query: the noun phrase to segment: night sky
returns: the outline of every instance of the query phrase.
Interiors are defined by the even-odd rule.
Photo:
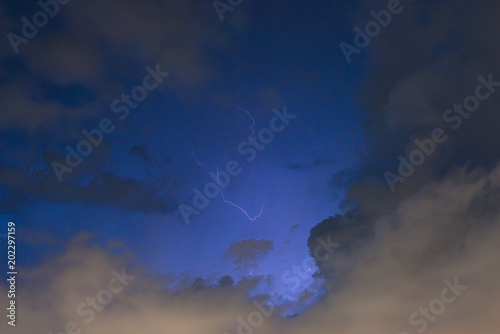
[[[16,267],[15,322],[2,314],[1,333],[181,333],[185,334],[350,333],[493,333],[499,329],[500,219],[500,66],[499,3],[492,0],[283,1],[211,0],[87,0],[1,1],[0,6],[0,101],[0,237],[2,269],[7,277],[8,222],[15,223]],[[8,280],[0,285],[2,309],[10,305]]]

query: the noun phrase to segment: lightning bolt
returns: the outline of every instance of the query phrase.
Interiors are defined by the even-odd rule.
[[[216,167],[217,175],[217,182],[221,196],[222,200],[226,203],[229,204],[238,209],[247,216],[247,217],[250,221],[254,221],[259,218],[262,215],[265,202],[262,203],[259,213],[253,217],[249,215],[247,211],[240,206],[231,201],[227,200],[224,195],[224,193],[220,185],[219,172],[219,167],[215,166]],[[242,111],[246,113],[252,122],[252,124],[250,128],[251,132],[251,138],[255,137],[254,125],[255,126],[256,125],[256,121],[255,120],[248,111],[243,109],[235,104],[235,107]]]
[[[255,221],[257,219],[262,215],[265,202],[262,203],[260,210],[258,214],[254,216],[250,216],[248,212],[240,206],[231,201],[227,200],[224,195],[223,189],[220,185],[219,171],[219,167],[215,166],[217,174],[217,183],[223,202],[229,204],[238,209],[245,214],[247,218],[251,221]],[[235,105],[235,107],[242,111],[246,113],[252,122],[252,124],[250,128],[251,132],[251,138],[255,137],[255,133],[254,129],[256,122],[249,112]],[[194,148],[191,153],[192,158],[194,159],[199,166],[204,166],[199,160],[194,154]],[[226,160],[226,154],[227,148],[224,152],[224,160]]]
[[[199,166],[203,166],[203,165],[194,154],[194,148],[191,153],[191,155],[195,161]]]
[[[219,172],[219,167],[216,166],[217,182],[221,196],[222,200],[226,203],[229,204],[238,209],[245,214],[250,221],[254,221],[260,217],[263,211],[264,206],[265,202],[263,202],[260,210],[258,214],[254,216],[253,217],[249,215],[247,211],[240,206],[230,201],[225,198],[224,193],[220,185]]]
[[[235,107],[244,112],[245,112],[252,121],[253,123],[251,127],[250,126],[251,132],[252,132],[251,137],[254,137],[255,135],[254,129],[253,129],[256,124],[256,122],[254,118],[252,118],[251,114],[247,111],[235,105]]]

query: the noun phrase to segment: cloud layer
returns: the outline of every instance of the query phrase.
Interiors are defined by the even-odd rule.
[[[255,333],[278,332],[301,333],[307,332],[348,334],[369,331],[373,333],[398,333],[402,331],[414,333],[423,326],[420,314],[413,319],[421,321],[420,325],[412,326],[407,319],[421,307],[428,307],[433,300],[440,298],[447,281],[468,287],[433,321],[427,321],[426,333],[432,334],[492,332],[500,326],[497,301],[500,295],[497,279],[500,272],[499,245],[497,241],[500,236],[500,214],[498,203],[500,199],[500,166],[489,173],[480,170],[456,173],[440,182],[428,185],[387,214],[376,220],[372,240],[361,244],[352,241],[339,248],[327,261],[319,263],[326,275],[327,295],[310,309],[294,318],[281,319],[277,308],[269,318],[265,317],[262,325],[254,328]],[[65,253],[34,268],[19,268],[21,283],[18,287],[18,329],[24,333],[59,332],[68,321],[75,321],[88,334],[113,332],[130,333],[145,331],[152,333],[162,333],[166,330],[187,333],[237,333],[238,317],[245,319],[257,309],[248,298],[248,292],[257,282],[241,282],[236,286],[217,286],[169,291],[164,288],[173,278],[166,276],[158,276],[146,268],[134,266],[130,255],[90,245],[86,236],[69,243]],[[121,292],[114,295],[112,302],[89,323],[75,312],[78,305],[107,288],[114,271],[120,272],[126,267],[126,274],[136,276]],[[454,295],[450,291],[444,296],[449,299]],[[7,325],[3,322],[0,326],[3,331]]]

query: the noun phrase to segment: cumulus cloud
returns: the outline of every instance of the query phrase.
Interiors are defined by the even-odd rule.
[[[500,290],[494,281],[499,269],[498,244],[495,240],[500,236],[500,217],[498,208],[500,189],[500,166],[489,173],[477,170],[470,173],[463,172],[455,174],[438,183],[429,184],[407,200],[403,201],[388,214],[381,216],[374,224],[375,228],[370,242],[366,242],[366,235],[360,235],[358,241],[365,237],[365,242],[342,249],[327,262],[319,264],[327,276],[332,297],[330,302],[325,302],[340,323],[344,322],[348,333],[356,333],[368,328],[374,333],[407,331],[412,333],[421,326],[413,327],[407,322],[411,314],[419,311],[419,307],[428,307],[432,300],[439,299],[441,290],[445,287],[443,280],[457,278],[467,289],[454,303],[446,306],[446,311],[433,323],[429,322],[427,333],[466,333],[477,332],[479,328],[495,328],[500,324],[491,315],[498,311],[497,299]],[[335,234],[340,222],[331,220],[329,233]],[[347,321],[356,318],[354,323]]]
[[[415,333],[424,325],[412,326],[408,318],[417,311],[416,320],[423,319],[418,310],[441,298],[442,290],[455,281],[466,288],[432,321],[427,321],[425,332],[431,334],[493,332],[500,326],[498,300],[500,292],[497,282],[500,269],[499,245],[500,229],[500,166],[488,173],[483,170],[459,172],[441,181],[428,185],[376,221],[371,241],[360,244],[353,243],[339,249],[326,261],[319,264],[325,271],[328,292],[322,300],[301,314],[291,318],[282,319],[277,307],[268,318],[263,315],[263,324],[253,329],[255,333],[284,332],[297,334],[306,332],[351,334],[369,331],[373,333]],[[243,281],[234,286],[230,284],[168,291],[164,288],[174,277],[157,275],[142,266],[129,254],[101,248],[95,245],[89,246],[88,235],[70,242],[64,253],[33,268],[23,268],[23,284],[18,285],[18,321],[16,329],[24,333],[61,332],[68,321],[75,321],[86,333],[135,332],[162,333],[166,330],[187,333],[237,333],[238,317],[245,319],[257,309],[247,295],[257,282]],[[134,276],[121,292],[114,294],[111,302],[88,323],[75,310],[82,303],[86,303],[87,297],[96,298],[102,289],[107,289],[115,271],[121,273],[123,267],[127,275]],[[236,253],[244,257],[247,242],[234,247]],[[9,326],[2,321],[0,328],[3,332]],[[448,290],[444,297],[450,299],[454,294]],[[259,296],[257,300],[261,303],[269,297]],[[7,293],[3,285],[0,293]]]
[[[498,153],[500,149],[497,130],[491,125],[499,122],[498,106],[500,95],[495,92],[455,131],[443,119],[444,112],[474,93],[480,76],[491,76],[500,82],[498,35],[493,27],[499,25],[491,10],[499,7],[495,1],[480,2],[425,1],[417,3],[404,3],[405,10],[363,50],[372,68],[364,84],[361,95],[365,110],[365,130],[370,146],[366,159],[358,170],[347,175],[357,175],[350,181],[343,213],[325,220],[312,229],[308,243],[310,250],[315,250],[317,236],[332,236],[332,240],[343,244],[327,261],[318,263],[322,275],[326,277],[328,297],[295,322],[313,325],[328,322],[337,333],[359,333],[369,331],[375,333],[469,333],[495,330],[500,324],[492,315],[499,310],[497,301],[500,290],[495,282],[500,262],[497,239],[500,235]],[[427,137],[436,126],[444,129],[450,138],[393,193],[389,189],[383,177],[384,171],[397,168],[399,154],[405,156],[414,148],[413,139]],[[439,298],[447,280],[456,279],[468,288],[436,318],[416,325],[409,322],[422,319],[420,307],[429,307],[430,303]],[[362,26],[370,20],[369,11],[385,8],[387,1],[362,1],[352,24]],[[334,174],[331,187],[343,186]]]
[[[478,75],[491,74],[500,81],[497,1],[478,2],[445,0],[406,3],[406,10],[363,51],[377,67],[370,73],[362,94],[367,110],[365,128],[371,144],[370,160],[362,168],[363,174],[350,188],[347,200],[356,204],[354,209],[324,221],[311,231],[310,249],[318,236],[329,235],[342,245],[329,259],[318,264],[325,279],[326,295],[310,309],[292,318],[280,319],[277,310],[254,333],[337,333],[344,334],[417,332],[423,325],[414,326],[409,319],[423,319],[421,308],[442,297],[445,279],[468,287],[432,321],[427,319],[425,333],[448,334],[493,333],[500,327],[498,300],[500,296],[498,282],[500,263],[500,166],[496,167],[499,151],[497,106],[500,94],[494,95],[455,132],[449,132],[451,138],[431,161],[431,166],[423,166],[392,195],[382,179],[382,172],[397,161],[397,156],[406,152],[414,136],[425,135],[436,126],[443,126],[442,112],[474,91]],[[196,19],[200,7],[195,2],[177,3],[175,14],[165,9],[165,2],[151,1],[138,5],[131,1],[109,3],[91,2],[67,7],[58,22],[67,28],[58,34],[43,36],[26,46],[31,52],[25,52],[9,71],[5,64],[1,70],[4,97],[11,97],[1,118],[0,128],[35,136],[41,131],[61,129],[60,137],[69,136],[63,125],[73,122],[99,116],[101,104],[121,90],[126,80],[111,80],[106,68],[125,77],[140,71],[138,66],[151,61],[170,64],[180,82],[192,84],[202,81],[210,71],[200,53],[192,45],[207,45],[229,38],[213,30],[199,29]],[[217,286],[207,286],[201,281],[187,289],[166,291],[173,278],[154,274],[127,255],[89,245],[88,240],[74,240],[64,253],[33,268],[22,268],[22,284],[18,285],[18,330],[23,333],[62,332],[68,321],[75,321],[86,333],[135,332],[236,333],[239,317],[244,319],[257,310],[248,298],[248,291],[255,287],[256,281],[233,284],[227,277]],[[148,201],[156,190],[132,180],[104,173],[86,185],[65,184],[58,189],[45,182],[43,173],[16,170],[6,163],[1,165],[2,182],[11,193],[7,203],[13,206],[33,198],[54,200],[97,201],[124,208],[140,208],[144,210],[165,210],[165,201]],[[75,311],[78,306],[107,287],[115,269],[120,273],[123,267],[134,278],[90,324]],[[235,243],[223,254],[241,266],[250,266],[274,249],[271,241],[250,239]],[[42,76],[64,90],[77,81],[83,86],[73,87],[77,104],[65,105],[61,99],[51,99],[41,82],[35,84],[15,71],[21,68],[27,69],[29,75]],[[387,1],[361,1],[360,14],[386,6]],[[120,53],[129,55],[114,69],[106,67],[114,56]],[[136,189],[144,203],[130,202],[126,189]],[[47,45],[59,45],[54,55],[48,55]],[[463,167],[468,161],[484,169]],[[65,52],[75,52],[79,55],[65,59]],[[92,92],[92,98],[84,99],[86,89]],[[117,25],[109,25],[109,17],[115,17]],[[366,22],[366,17],[359,16],[355,23]],[[8,325],[2,321],[0,331],[6,331]],[[188,41],[178,36],[192,36]],[[0,294],[7,294],[2,284]]]

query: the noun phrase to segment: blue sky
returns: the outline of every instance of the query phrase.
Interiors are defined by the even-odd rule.
[[[0,43],[0,98],[3,103],[0,118],[0,223],[17,222],[18,259],[28,274],[23,288],[39,273],[47,273],[33,286],[44,286],[70,305],[90,285],[112,265],[125,263],[139,271],[144,295],[124,294],[123,298],[141,309],[176,317],[169,305],[194,303],[207,313],[242,314],[249,309],[244,300],[268,296],[284,316],[295,316],[296,332],[313,323],[323,330],[336,323],[340,333],[358,332],[371,327],[383,332],[407,325],[408,293],[418,305],[458,271],[480,287],[489,286],[474,265],[481,256],[494,263],[494,241],[498,233],[496,208],[499,143],[497,125],[498,47],[496,3],[479,4],[471,1],[338,1],[240,2],[220,18],[212,2],[195,0],[54,2],[21,1],[0,4],[0,20],[5,36]],[[236,171],[218,193],[205,207],[196,207],[197,190],[203,191],[218,171],[224,176],[230,163]],[[448,134],[446,141],[434,145],[431,154],[418,153],[420,141],[428,142],[437,128]],[[341,247],[323,261],[310,256],[329,237]],[[443,113],[458,115],[457,102],[469,110],[458,129],[451,129]],[[48,306],[51,325],[68,317],[58,303]],[[208,324],[194,329],[224,333],[228,324],[207,318]],[[405,176],[401,166],[418,154],[425,160]],[[47,3],[52,7],[46,21],[30,28],[31,23]],[[189,322],[199,310],[186,306],[183,324]],[[340,43],[347,43],[358,51],[347,56]],[[290,330],[273,319],[270,330]],[[45,297],[34,293],[32,312]],[[235,310],[208,306],[214,299]],[[348,311],[369,321],[350,322]],[[186,223],[181,207],[195,211]],[[168,311],[152,296],[156,293],[165,299]],[[476,290],[467,301],[485,297]],[[446,334],[456,327],[446,318]],[[390,15],[390,22],[379,24],[381,15]],[[489,95],[479,103],[478,90]],[[380,27],[375,33],[368,30],[370,24]],[[391,187],[388,172],[398,181]],[[466,104],[478,100],[477,108]]]
[[[37,104],[56,104],[74,115],[69,128],[54,138],[49,134],[65,126],[68,120],[38,127],[30,132],[8,126],[4,138],[19,150],[3,150],[3,164],[21,169],[29,176],[28,167],[44,174],[47,188],[58,181],[44,155],[65,155],[66,144],[75,149],[83,137],[80,130],[90,131],[98,127],[102,118],[111,118],[116,128],[74,171],[63,175],[63,183],[86,187],[106,173],[109,181],[129,192],[124,205],[105,198],[101,202],[83,198],[65,199],[64,189],[51,200],[50,194],[28,196],[30,200],[10,213],[24,228],[62,240],[70,239],[85,229],[104,244],[111,238],[125,242],[147,263],[162,273],[211,279],[223,275],[231,275],[238,279],[250,275],[271,275],[273,281],[266,290],[284,289],[281,274],[288,268],[308,256],[307,239],[310,228],[325,218],[338,213],[339,189],[332,189],[329,183],[332,174],[357,165],[364,147],[359,106],[354,100],[354,92],[363,76],[362,57],[358,60],[361,66],[349,67],[340,56],[336,41],[347,33],[346,14],[356,9],[354,5],[292,2],[285,7],[281,4],[242,4],[221,23],[209,5],[203,16],[209,28],[197,30],[206,45],[196,49],[195,61],[201,63],[191,68],[180,60],[165,56],[165,62],[154,58],[154,52],[176,52],[165,46],[139,54],[133,40],[113,48],[95,40],[94,52],[99,54],[100,64],[88,76],[100,76],[117,88],[102,92],[101,87],[37,69],[28,55],[40,47],[36,38],[17,55],[7,56],[5,64],[10,71],[32,81],[30,94],[37,94]],[[223,195],[255,217],[263,206],[260,218],[251,221],[242,211],[217,197],[186,226],[177,207],[181,203],[191,204],[194,187],[202,188],[210,180],[209,173],[230,160],[238,160],[243,171],[232,179]],[[295,117],[249,164],[238,151],[238,145],[250,135],[268,126],[274,109],[282,111],[284,107]],[[171,74],[123,119],[118,119],[110,105],[113,100],[131,91],[147,74],[146,66],[155,67]],[[272,240],[273,250],[251,270],[239,268],[222,254],[232,243],[248,239]],[[62,15],[46,26],[44,32],[58,36],[65,25],[70,25]],[[143,195],[157,196],[158,206],[138,205],[136,211],[130,204]],[[128,179],[143,185],[147,194],[136,193],[121,182]],[[37,248],[26,254],[28,259],[37,260],[52,248]],[[39,153],[23,160],[18,153],[30,147]],[[179,52],[190,52],[194,45],[187,39]],[[37,9],[27,3],[24,13]],[[7,12],[15,12],[15,8],[7,6]],[[176,63],[185,68],[177,72]],[[118,55],[120,46],[127,52]],[[103,197],[114,196],[113,190]],[[301,289],[308,288],[309,280]]]

